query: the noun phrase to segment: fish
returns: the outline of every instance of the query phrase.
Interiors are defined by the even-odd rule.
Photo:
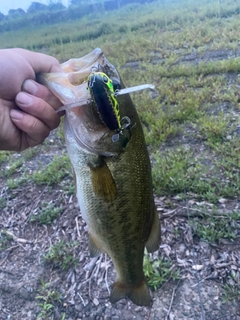
[[[113,304],[124,298],[128,298],[135,304],[141,306],[151,306],[151,296],[143,270],[143,260],[145,247],[149,253],[159,250],[161,238],[161,230],[158,214],[154,202],[150,160],[141,123],[136,109],[129,94],[115,95],[113,101],[114,88],[126,90],[124,84],[117,70],[107,59],[101,49],[97,48],[81,58],[71,59],[61,64],[63,73],[49,73],[40,75],[39,81],[50,89],[53,94],[61,100],[65,111],[64,126],[64,132],[68,155],[72,164],[77,196],[82,217],[87,223],[89,235],[89,251],[91,257],[95,257],[103,253],[107,253],[111,259],[117,274],[116,280],[112,287],[109,301]],[[106,103],[110,115],[102,114]],[[91,89],[95,85],[92,80],[97,78],[97,88]],[[98,100],[98,92],[106,96]],[[106,76],[105,84],[100,81]],[[106,89],[104,94],[101,88]],[[110,102],[105,102],[107,98]],[[111,125],[115,120],[115,125]]]

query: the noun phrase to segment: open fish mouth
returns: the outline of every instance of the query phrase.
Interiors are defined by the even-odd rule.
[[[41,74],[39,77],[40,82],[44,84],[52,91],[54,95],[58,97],[64,106],[65,105],[76,102],[85,100],[86,101],[91,100],[90,93],[86,90],[86,86],[87,80],[90,74],[94,72],[102,72],[106,74],[115,82],[120,84],[120,77],[115,67],[111,64],[108,61],[105,57],[103,52],[100,48],[96,48],[90,53],[80,58],[75,59],[71,59],[61,64],[61,67],[63,71],[62,73],[55,73]]]
[[[40,82],[46,85],[63,104],[56,112],[64,110],[66,111],[65,127],[71,131],[79,145],[84,148],[93,153],[106,156],[113,156],[123,152],[131,137],[131,132],[136,124],[125,114],[121,114],[119,107],[119,96],[138,90],[142,90],[148,88],[153,89],[152,85],[147,84],[129,88],[124,88],[119,75],[116,69],[106,58],[102,50],[97,48],[90,53],[78,59],[71,59],[61,64],[63,73],[52,73],[40,75]]]

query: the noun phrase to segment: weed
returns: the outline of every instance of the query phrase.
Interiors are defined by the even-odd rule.
[[[44,184],[51,185],[58,183],[66,176],[69,175],[70,169],[71,167],[69,159],[67,155],[61,155],[63,156],[58,156],[54,157],[53,161],[42,170],[34,173],[33,174],[30,178],[38,185]]]
[[[75,258],[74,253],[75,248],[79,244],[76,242],[72,243],[68,242],[64,242],[63,240],[60,240],[58,244],[52,246],[49,251],[44,257],[45,262],[50,263],[51,263],[56,267],[58,267],[63,270],[67,270],[72,267],[74,267],[77,263],[77,258]]]
[[[6,151],[0,151],[0,164],[1,164],[7,161],[9,158],[11,154],[10,152]]]
[[[180,271],[175,269],[170,260],[164,260],[164,258],[161,258],[154,260],[148,255],[146,254],[144,257],[144,262],[143,267],[144,273],[147,279],[148,284],[156,290],[158,288],[165,282],[166,282],[171,279],[173,280],[177,280],[181,279],[180,275]]]
[[[15,160],[15,158],[10,165],[6,167],[5,174],[6,177],[10,177],[13,173],[15,173],[17,169],[21,167],[24,163],[25,162],[24,158],[21,157],[21,158]]]
[[[8,188],[11,189],[15,189],[19,187],[19,179],[8,179],[6,183]]]
[[[61,183],[60,185],[65,195],[75,195],[76,193],[75,185],[73,179],[64,179]]]
[[[4,230],[3,229],[0,233],[0,250],[5,250],[11,245],[13,238],[11,235]]]
[[[201,166],[196,160],[190,150],[186,150],[180,147],[179,149],[172,151],[165,152],[165,154],[156,153],[154,157],[155,161],[153,167],[153,181],[155,189],[158,194],[168,194],[183,193],[186,191],[192,190],[196,184],[199,180],[201,172]]]
[[[42,202],[40,208],[38,208],[37,214],[31,216],[30,221],[35,222],[37,222],[41,224],[50,224],[57,218],[59,214],[62,210],[62,208],[56,208],[54,203]]]
[[[42,279],[41,281],[41,287],[38,292],[40,294],[36,296],[36,298],[39,302],[38,301],[38,305],[41,309],[41,312],[37,315],[37,319],[41,319],[44,320],[49,319],[53,312],[55,304],[61,302],[61,298],[60,294],[56,291],[49,288],[51,284],[52,283],[45,283]],[[63,314],[61,319],[64,319],[64,314]]]
[[[211,212],[211,214],[205,214],[204,219],[200,220],[199,219],[195,219],[191,222],[194,232],[200,239],[205,240],[211,243],[215,243],[221,241],[221,239],[227,239],[231,241],[239,237],[240,219],[240,212],[234,211],[230,213],[223,213],[220,217],[218,213]]]
[[[239,285],[235,286],[234,286],[227,284],[224,287],[223,300],[224,304],[225,303],[231,300],[237,300],[239,297],[240,293],[240,289]]]
[[[0,199],[0,209],[6,208],[5,207],[7,202],[6,199],[1,196]]]
[[[211,144],[215,144],[223,141],[226,135],[227,130],[228,120],[225,114],[221,113],[217,115],[219,116],[206,116],[208,115],[202,116],[200,120],[198,120],[199,129],[203,139],[205,139],[211,143]]]

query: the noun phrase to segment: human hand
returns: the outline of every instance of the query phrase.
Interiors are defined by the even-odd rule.
[[[40,144],[49,135],[50,131],[58,126],[60,121],[60,117],[55,111],[62,104],[46,87],[35,82],[36,74],[42,72],[62,72],[59,62],[56,59],[50,56],[21,49],[4,49],[0,51],[0,69],[1,73],[0,82],[0,150],[8,150],[21,151],[27,148]]]

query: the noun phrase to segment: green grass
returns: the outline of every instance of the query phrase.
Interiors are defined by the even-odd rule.
[[[5,198],[4,197],[0,197],[0,210],[4,208],[5,207],[7,202]]]
[[[68,270],[73,267],[76,266],[78,260],[75,256],[74,251],[76,247],[79,244],[76,242],[72,243],[63,241],[64,240],[60,240],[56,245],[51,246],[51,247],[48,252],[44,257],[44,261],[49,264],[51,264],[55,267],[59,268],[63,270]]]
[[[31,216],[30,221],[34,222],[38,222],[40,224],[46,224],[44,225],[52,224],[55,219],[59,216],[60,212],[62,212],[63,209],[60,207],[55,207],[55,205],[54,203],[42,202],[40,208],[38,208],[37,214]]]
[[[6,230],[1,230],[0,235],[0,252],[5,250],[9,247],[10,247],[12,243],[13,237],[6,232]]]
[[[10,157],[11,153],[7,151],[0,151],[0,164],[1,164],[7,161]]]
[[[213,116],[205,115],[197,122],[202,139],[206,139],[209,143],[214,144],[221,142],[226,138],[227,128],[229,121],[224,113],[220,113],[219,115]]]
[[[51,287],[51,283],[45,283],[42,279],[41,282],[41,286],[39,290],[38,289],[38,294],[35,299],[38,301],[38,305],[42,311],[37,315],[37,319],[45,320],[50,319],[52,319],[52,316],[54,311],[55,305],[61,303],[62,299],[61,295],[54,289],[50,288]],[[61,316],[61,320],[65,320],[65,314],[64,312]]]
[[[65,154],[61,156],[55,156],[49,165],[48,165],[41,170],[34,172],[30,178],[32,181],[38,185],[47,184],[47,185],[51,185],[59,183],[63,178],[70,174],[71,170],[71,167],[70,162],[68,156]]]
[[[224,286],[224,290],[222,298],[223,302],[225,303],[231,300],[234,300],[236,304],[237,302],[238,301],[240,293],[239,274],[237,271],[233,270],[231,270],[231,271]]]
[[[172,262],[169,260],[164,260],[163,258],[155,259],[153,260],[150,255],[145,254],[147,255],[144,256],[144,261],[143,268],[148,284],[151,287],[155,290],[161,286],[164,283],[170,280],[179,280],[181,279],[180,275],[180,271],[173,267]]]
[[[213,210],[211,213],[203,213],[202,219],[193,219],[191,223],[194,231],[194,234],[198,236],[202,240],[212,243],[219,243],[220,240],[225,239],[232,241],[235,239],[240,237],[239,233],[240,225],[240,211],[234,211],[230,213],[222,213],[221,215],[216,211]]]

